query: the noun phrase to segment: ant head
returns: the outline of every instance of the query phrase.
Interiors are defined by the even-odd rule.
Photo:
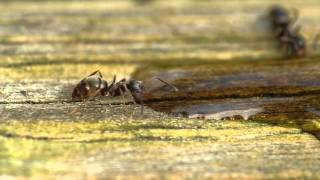
[[[72,93],[72,98],[73,100],[77,100],[81,99],[86,98],[88,93],[89,89],[88,85],[83,81],[81,81],[74,89]]]
[[[271,7],[270,12],[270,16],[273,20],[275,23],[280,24],[284,24],[289,22],[290,20],[289,21],[289,16],[287,10],[283,7],[279,5],[273,5],[275,6]]]
[[[295,8],[293,8],[290,12],[282,6],[278,5],[274,5],[276,6],[271,7],[269,11],[269,17],[270,17],[273,28],[276,32],[280,30],[282,31],[286,29],[290,28],[291,25],[295,24],[295,21],[296,23],[299,16],[299,11]]]
[[[282,15],[287,13],[286,9],[282,6],[278,5],[273,5],[270,9],[270,15],[273,16],[277,16]]]
[[[298,36],[295,41],[296,41],[295,44],[295,54],[300,57],[305,55],[306,53],[306,41],[302,36]]]

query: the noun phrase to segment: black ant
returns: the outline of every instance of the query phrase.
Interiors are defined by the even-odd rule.
[[[141,104],[141,113],[143,113],[143,103],[142,96],[145,92],[145,89],[143,85],[142,81],[133,80],[133,79],[129,80],[123,79],[117,82],[116,81],[116,76],[114,76],[112,83],[108,86],[107,81],[103,79],[103,77],[100,71],[95,71],[85,78],[80,81],[73,90],[72,97],[73,100],[91,100],[98,96],[98,95],[115,97],[120,96],[124,97],[124,94],[128,92],[131,94],[134,100],[134,103]],[[170,86],[174,91],[179,91],[176,87],[159,78],[155,78],[157,79],[166,85]]]
[[[298,12],[299,11],[295,10],[294,17],[291,17],[288,12],[284,7],[280,6],[275,6],[271,8],[270,13],[270,17],[272,25],[273,30],[280,45],[283,49],[285,49],[287,56],[292,57],[302,57],[306,55],[307,49],[306,41],[304,37],[300,34],[300,26],[296,27],[294,27],[294,25],[298,18]]]

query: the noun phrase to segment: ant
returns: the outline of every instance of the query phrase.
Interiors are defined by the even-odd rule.
[[[123,79],[117,82],[116,81],[116,76],[114,76],[112,83],[108,86],[107,81],[103,79],[102,73],[99,70],[92,73],[80,81],[73,90],[72,97],[73,100],[90,100],[94,99],[97,95],[105,96],[109,96],[113,97],[122,96],[124,99],[124,94],[128,92],[133,97],[134,103],[141,104],[141,114],[143,114],[143,104],[142,95],[146,92],[144,87],[142,81],[134,80],[133,79],[129,80]],[[178,88],[159,78],[156,79],[169,86],[175,91],[178,91]]]
[[[305,39],[300,33],[300,31],[301,27],[299,26],[294,27],[294,25],[298,18],[298,12],[295,8],[294,13],[294,17],[290,17],[289,13],[288,12],[284,7],[280,6],[273,6],[270,11],[270,17],[272,25],[273,30],[275,33],[277,39],[281,47],[286,50],[286,52],[287,56],[292,57],[302,57],[306,55],[307,48]]]

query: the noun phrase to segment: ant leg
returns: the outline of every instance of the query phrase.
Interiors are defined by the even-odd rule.
[[[303,28],[299,25],[297,26],[293,29],[294,33],[298,34],[301,30]]]
[[[90,98],[90,100],[94,100],[98,95],[104,96],[108,96],[109,94],[107,89],[108,85],[107,87],[107,83],[106,81],[101,79],[100,77],[99,79],[99,87],[98,87],[94,96]]]
[[[128,88],[126,84],[124,86],[126,91],[129,92],[133,99],[134,106],[135,105],[137,104],[136,100],[137,102],[137,99]],[[141,106],[141,113],[140,111],[141,115],[143,115],[144,109],[144,107],[142,99],[140,97],[139,102]]]
[[[130,94],[133,99],[133,103],[136,104],[137,104],[135,98],[131,92],[128,88],[126,84],[124,84],[125,91],[129,93],[130,93]]]
[[[289,55],[289,57],[293,55],[293,52],[291,47],[287,47],[287,52],[286,53],[288,57]]]
[[[137,102],[137,99],[128,88],[126,84],[124,84],[124,85],[126,92],[129,92],[133,99],[133,103],[136,105],[137,104],[136,100]],[[141,106],[141,115],[143,115],[144,109],[144,107],[143,102],[141,98],[139,98],[139,102]]]
[[[165,81],[159,78],[155,78],[157,79],[163,83],[169,86],[175,91],[177,91],[175,92],[179,91],[179,89],[173,85],[168,83],[168,82]]]
[[[113,80],[111,85],[113,85],[116,81],[116,75],[114,75]]]
[[[279,38],[277,37],[281,36],[282,32],[283,34],[283,29],[278,27],[276,29],[275,27],[274,34],[275,38]]]
[[[314,50],[316,50],[318,45],[318,42],[320,38],[320,33],[317,33],[314,38],[313,41],[312,45]]]
[[[101,96],[109,96],[109,91],[107,82],[104,80],[102,80],[99,86],[99,88]]]
[[[125,106],[125,101],[124,92],[120,89],[122,88],[119,88],[120,94],[122,98],[123,103]]]
[[[97,92],[92,96],[87,99],[89,100],[95,100],[96,97],[100,94],[101,96],[101,91],[97,90],[99,91],[95,91]]]
[[[141,110],[141,115],[143,115],[144,111],[144,105],[142,100],[140,100]]]
[[[289,43],[293,42],[293,40],[289,38],[291,37],[286,36],[282,36],[281,38],[280,36],[280,40],[279,38],[280,43],[284,44],[285,42],[286,44]]]
[[[299,17],[299,13],[298,9],[294,8],[292,9],[293,15],[293,16],[291,20],[290,19],[290,24],[293,25],[296,23]]]
[[[100,78],[103,78],[102,73],[98,70],[94,72],[89,75],[89,76],[87,77],[92,76],[96,74],[98,74]]]
[[[121,88],[119,88],[120,94],[122,98],[123,104],[125,111],[127,111],[127,108],[125,102],[125,98],[124,93]]]
[[[292,54],[292,40],[287,37],[282,37],[280,41],[281,45],[281,47],[285,53],[287,57],[288,56],[291,56]]]
[[[109,86],[106,86],[106,90],[105,91],[109,92],[107,93],[114,91],[114,87],[116,80],[116,76],[115,74],[112,82]],[[107,84],[106,83],[106,85],[107,85]]]

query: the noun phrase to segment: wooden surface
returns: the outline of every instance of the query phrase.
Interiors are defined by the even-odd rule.
[[[190,0],[160,1],[145,4],[127,0],[121,1],[2,1],[0,7],[0,178],[66,178],[90,179],[101,178],[190,179],[216,178],[235,179],[294,178],[319,179],[320,155],[320,124],[318,116],[318,51],[312,49],[308,58],[296,60],[283,60],[283,54],[276,47],[268,29],[269,25],[265,15],[269,7],[275,3],[280,3],[289,8],[299,8],[302,31],[309,43],[320,29],[320,4],[319,0],[243,1],[194,1]],[[71,102],[71,92],[77,82],[98,68],[109,81],[116,73],[119,79],[124,77],[144,80],[150,94],[144,98],[157,99],[156,103],[147,105],[144,115],[140,115],[140,106],[132,104],[129,96],[125,98],[126,106],[121,98],[98,98],[94,101],[80,102]],[[273,114],[256,116],[246,120],[238,118],[223,120],[204,120],[171,115],[162,110],[183,105],[205,104],[212,103],[237,104],[224,94],[236,93],[239,98],[269,98],[270,90],[275,95],[286,95],[294,101],[285,101],[268,107],[272,110],[279,109]],[[179,87],[181,92],[174,94],[150,79],[155,75],[163,77]],[[293,109],[297,116],[286,116],[292,113],[292,105],[296,108],[312,108],[306,117],[298,109]],[[243,89],[239,92],[229,87],[238,88],[239,83]]]

